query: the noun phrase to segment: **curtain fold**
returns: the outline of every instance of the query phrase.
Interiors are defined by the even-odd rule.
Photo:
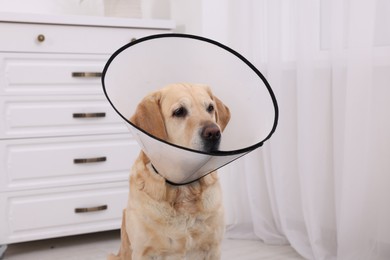
[[[385,6],[381,1],[361,0],[266,0],[238,1],[224,1],[227,20],[223,42],[237,50],[251,61],[265,74],[278,100],[280,116],[278,127],[273,137],[261,148],[220,170],[226,208],[228,237],[258,239],[270,244],[291,244],[304,258],[312,259],[390,259],[390,44],[378,46],[375,41],[378,33],[378,6]],[[205,36],[213,38],[213,32],[209,30]]]

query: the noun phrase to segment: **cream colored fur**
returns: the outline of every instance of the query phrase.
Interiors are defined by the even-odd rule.
[[[121,246],[118,255],[109,255],[108,260],[169,259],[185,259],[189,260],[214,259],[220,259],[220,245],[224,232],[224,213],[221,195],[221,190],[216,171],[193,183],[181,186],[174,186],[166,183],[165,179],[155,172],[147,156],[142,151],[132,167],[130,178],[130,190],[128,204],[123,213],[121,233]],[[187,146],[198,145],[198,141],[194,142],[201,126],[206,121],[215,122],[223,131],[230,118],[230,113],[227,107],[217,98],[213,95],[208,87],[189,84],[176,84],[150,94],[140,103],[135,114],[130,120],[135,124],[158,137],[180,145]],[[191,113],[188,117],[177,120],[170,118],[174,109],[184,102]],[[204,109],[210,103],[215,106],[215,111],[205,113]]]

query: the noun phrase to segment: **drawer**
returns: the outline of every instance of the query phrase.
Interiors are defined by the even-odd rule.
[[[127,133],[128,130],[123,119],[117,114],[103,95],[85,96],[67,96],[33,96],[29,97],[19,96],[0,96],[0,115],[4,115],[0,119],[0,139],[17,138],[63,136],[90,134]]]
[[[127,180],[130,173],[131,167],[140,150],[138,144],[135,142],[130,134],[119,134],[117,135],[103,135],[56,138],[42,138],[6,140],[0,141],[0,157],[3,161],[0,165],[0,192],[14,190],[36,189],[48,187],[56,187],[66,185],[77,185],[89,183],[101,183]]]
[[[0,53],[0,95],[41,95],[64,94],[103,94],[101,82],[101,73],[109,57],[108,55],[85,55],[43,54],[21,53]]]
[[[126,206],[128,194],[128,186],[127,182],[120,182],[118,183],[112,183],[96,185],[83,185],[69,188],[51,189],[45,189],[34,191],[0,193],[0,208],[2,209],[0,213],[0,244],[19,242],[45,238],[116,229],[120,228],[121,223],[122,211]]]
[[[0,51],[21,52],[59,53],[84,53],[107,54],[112,54],[115,50],[137,38],[140,38],[145,36],[164,32],[164,30],[143,29],[129,28],[115,28],[91,26],[50,25],[46,24],[7,23],[3,21],[0,25],[0,35],[4,36],[0,42]]]

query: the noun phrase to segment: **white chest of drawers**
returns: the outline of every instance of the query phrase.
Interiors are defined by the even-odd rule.
[[[19,242],[61,236],[115,229],[120,227],[122,211],[127,201],[128,187],[127,181],[130,168],[139,150],[123,122],[115,113],[105,98],[101,86],[101,72],[108,58],[115,50],[134,39],[153,34],[168,32],[174,27],[171,21],[148,21],[110,18],[76,17],[56,17],[33,15],[0,14],[0,221],[0,245]]]

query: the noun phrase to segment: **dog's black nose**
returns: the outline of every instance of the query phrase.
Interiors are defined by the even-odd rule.
[[[220,139],[221,137],[221,133],[220,130],[218,126],[214,124],[211,124],[204,127],[201,134],[203,139],[207,142],[216,144]]]

